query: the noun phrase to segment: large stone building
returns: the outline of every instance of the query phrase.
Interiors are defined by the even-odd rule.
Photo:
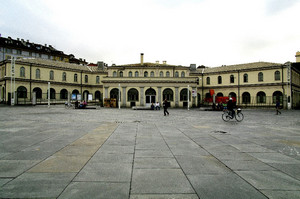
[[[103,62],[99,62],[97,66],[90,66],[83,64],[73,64],[57,60],[37,58],[19,58],[14,62],[10,59],[5,59],[0,62],[0,99],[2,103],[11,103],[11,97],[16,104],[47,103],[48,86],[50,81],[50,93],[51,103],[63,103],[67,100],[73,99],[86,100],[92,102],[98,102],[103,105],[104,99],[110,98],[115,99],[121,107],[148,106],[153,102],[161,102],[166,98],[169,102],[171,107],[182,107],[189,106],[198,107],[202,105],[207,105],[214,96],[230,96],[235,98],[239,106],[273,106],[278,99],[285,108],[300,108],[300,62],[282,64],[262,62],[216,67],[211,68],[202,66],[196,67],[195,63],[188,67],[175,65],[169,65],[166,61],[162,63],[156,62],[152,63],[144,62],[144,55],[141,53],[141,60],[135,64],[106,66]],[[297,51],[296,60],[298,61],[299,54]],[[14,74],[12,77],[12,65]]]

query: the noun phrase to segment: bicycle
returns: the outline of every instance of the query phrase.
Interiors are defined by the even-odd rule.
[[[226,122],[227,122],[231,119],[235,118],[237,120],[235,121],[241,122],[244,118],[244,117],[243,113],[242,113],[240,108],[239,108],[235,110],[234,109],[233,115],[230,110],[225,109],[223,114],[222,115],[222,119]]]
[[[65,103],[65,108],[68,109],[74,109],[76,107],[71,103],[67,103],[66,105]]]

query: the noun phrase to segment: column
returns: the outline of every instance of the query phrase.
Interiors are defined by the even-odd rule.
[[[157,101],[161,104],[162,102],[161,91],[161,87],[157,87],[158,89],[158,97]]]
[[[122,94],[123,92],[122,99],[122,107],[126,107],[126,99],[127,95],[126,90],[126,86],[124,87],[122,87]]]
[[[144,98],[144,87],[140,87],[140,106],[144,106],[145,99]]]
[[[105,89],[104,98],[108,98],[108,88],[110,87],[105,87]]]
[[[179,87],[175,87],[175,107],[179,107]]]

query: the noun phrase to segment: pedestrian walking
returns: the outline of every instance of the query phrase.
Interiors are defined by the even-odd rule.
[[[166,116],[166,114],[169,115],[169,113],[167,109],[168,107],[168,103],[166,98],[163,103],[164,112],[164,116]]]
[[[281,114],[280,110],[279,112],[280,107],[280,103],[278,99],[276,102],[276,107],[275,105],[276,109],[276,115],[278,115],[278,113]]]

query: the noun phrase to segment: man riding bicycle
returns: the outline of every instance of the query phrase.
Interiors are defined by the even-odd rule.
[[[232,98],[230,98],[227,104],[227,108],[229,112],[230,111],[231,118],[232,117],[234,117],[235,112],[234,111],[235,105]]]

